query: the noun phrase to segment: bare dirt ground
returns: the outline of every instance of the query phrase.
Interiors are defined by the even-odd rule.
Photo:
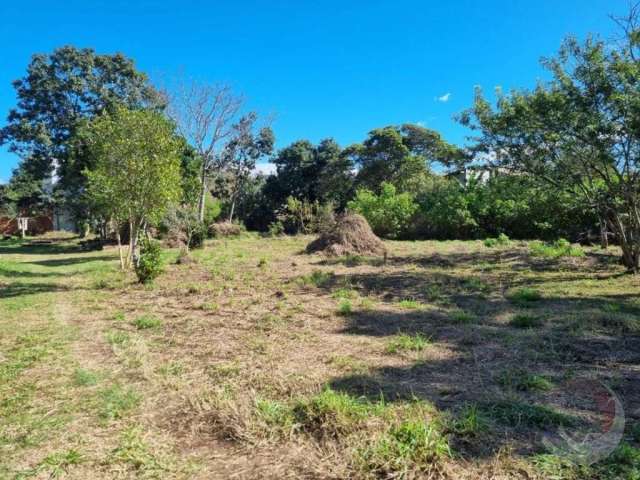
[[[195,265],[174,265],[176,252],[166,252],[167,271],[151,286],[142,286],[117,271],[116,251],[79,252],[74,240],[57,241],[50,245],[0,244],[0,395],[0,478],[292,478],[631,479],[640,474],[640,279],[624,274],[613,251],[586,249],[585,255],[554,258],[533,256],[526,241],[490,248],[479,242],[385,242],[389,258],[344,257],[331,259],[302,253],[311,237],[245,238],[209,241],[205,249],[194,251]],[[557,439],[560,428],[581,440],[587,431],[611,432],[607,407],[599,406],[593,393],[602,383],[619,397],[626,419],[622,440],[613,454],[590,466],[574,466],[562,452],[549,451],[542,439]]]

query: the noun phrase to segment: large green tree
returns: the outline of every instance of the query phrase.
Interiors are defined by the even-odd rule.
[[[162,98],[150,84],[146,76],[137,70],[132,60],[121,54],[106,55],[98,54],[93,49],[81,49],[71,46],[65,46],[55,50],[50,54],[37,54],[33,56],[24,77],[13,82],[17,97],[17,106],[9,112],[6,125],[0,131],[0,144],[5,144],[22,158],[20,175],[27,175],[36,182],[40,182],[52,173],[53,168],[57,163],[60,185],[69,191],[69,199],[79,198],[77,194],[84,185],[82,171],[89,166],[89,159],[73,140],[83,123],[104,112],[111,112],[118,104],[131,108],[163,108]]]
[[[100,115],[89,124],[85,133],[88,143],[88,152],[92,159],[93,167],[84,171],[88,181],[88,193],[94,207],[107,217],[115,221],[118,228],[123,224],[128,225],[130,238],[128,251],[125,257],[119,240],[122,269],[129,267],[135,259],[139,233],[148,226],[157,224],[171,205],[181,199],[181,158],[185,144],[175,134],[173,125],[160,113],[147,110],[130,110],[123,107],[116,107],[113,112]]]
[[[394,185],[400,192],[413,192],[417,191],[428,175],[430,166],[436,162],[449,165],[464,160],[465,156],[462,150],[444,141],[438,133],[420,126],[411,124],[407,124],[400,126],[390,126],[373,130],[362,144],[356,144],[347,148],[345,153],[352,161],[358,170],[356,182],[359,187],[379,192],[383,182],[388,182]]]
[[[543,62],[554,78],[531,91],[515,91],[508,95],[500,93],[495,110],[478,91],[474,107],[463,115],[461,120],[481,132],[478,149],[494,153],[496,163],[504,168],[530,175],[579,197],[605,220],[622,248],[622,261],[631,272],[640,272],[640,61],[640,32],[635,27],[635,18],[631,17],[624,25],[624,39],[616,45],[591,37],[582,43],[572,38],[566,40],[558,56]]]

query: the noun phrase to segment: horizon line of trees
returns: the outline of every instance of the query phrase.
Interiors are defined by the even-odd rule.
[[[210,223],[220,216],[243,223],[250,229],[275,232],[311,232],[334,213],[347,209],[364,214],[377,234],[390,238],[480,238],[503,233],[516,238],[585,240],[599,235],[604,245],[609,235],[623,250],[622,261],[631,272],[640,271],[640,35],[638,6],[633,6],[627,17],[614,19],[621,28],[617,45],[592,36],[583,42],[568,37],[556,57],[542,61],[553,77],[532,90],[500,91],[493,107],[478,89],[474,104],[456,119],[478,133],[471,148],[464,149],[446,142],[436,131],[408,123],[373,129],[362,142],[343,148],[329,137],[316,144],[302,139],[274,152],[275,136],[268,122],[244,109],[244,100],[224,85],[184,82],[171,92],[158,90],[124,55],[97,55],[93,50],[64,46],[47,55],[34,55],[24,78],[13,83],[19,100],[0,132],[0,141],[23,158],[8,184],[0,188],[0,206],[6,211],[34,212],[53,205],[69,209],[77,220],[103,233],[108,223],[128,223],[130,233],[164,224],[167,229],[178,229],[191,240],[203,238]],[[482,157],[486,166],[502,173],[484,181],[461,182],[434,172],[436,164],[454,170],[474,163]],[[274,175],[253,175],[256,163],[267,158],[276,166]],[[60,181],[51,192],[44,185],[54,172]],[[120,188],[108,178],[126,180],[127,189]],[[156,181],[168,172],[171,183]],[[135,238],[129,252],[135,264]]]

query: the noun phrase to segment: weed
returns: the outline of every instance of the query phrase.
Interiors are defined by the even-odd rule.
[[[271,427],[277,427],[283,429],[290,430],[294,427],[295,419],[292,409],[276,401],[264,399],[259,399],[256,401],[255,408],[257,417]]]
[[[352,314],[352,305],[351,301],[347,299],[343,299],[340,303],[338,308],[338,312],[340,315],[347,316]]]
[[[117,384],[100,391],[98,397],[100,402],[99,413],[100,418],[107,420],[121,419],[126,412],[136,407],[140,403],[141,399],[140,395],[130,388],[126,389]]]
[[[338,299],[354,299],[358,297],[358,293],[354,290],[349,288],[339,288],[332,293],[332,297]]]
[[[462,310],[457,310],[449,313],[449,318],[456,323],[465,324],[469,324],[473,322],[477,318],[472,313],[466,312]]]
[[[528,427],[547,428],[557,426],[571,426],[576,424],[577,420],[573,417],[555,410],[547,406],[525,403],[515,400],[503,400],[482,405],[481,409],[484,414],[497,421],[513,427]]]
[[[112,330],[106,333],[106,340],[109,344],[114,345],[122,345],[129,342],[130,337],[128,333],[121,331]]]
[[[401,352],[406,352],[410,351],[417,352],[424,350],[430,343],[429,339],[421,335],[422,334],[411,335],[400,333],[390,340],[386,348],[386,352],[393,354]]]
[[[80,368],[77,368],[73,374],[73,381],[74,385],[79,386],[92,386],[98,384],[98,375],[94,372]]]
[[[585,254],[584,250],[579,246],[573,245],[565,239],[559,239],[552,243],[545,243],[538,241],[531,242],[529,246],[530,252],[532,256],[537,256],[549,258],[572,257],[583,257]]]
[[[509,292],[507,298],[512,302],[519,305],[527,306],[542,299],[542,294],[538,291],[531,288],[525,287]]]
[[[404,299],[399,302],[398,301],[398,306],[401,308],[409,310],[419,309],[423,307],[423,306],[419,301],[412,299]]]
[[[498,246],[506,246],[510,244],[510,239],[506,234],[502,233],[497,237],[495,238],[486,238],[483,243],[488,248],[492,248]]]
[[[531,328],[535,328],[541,326],[544,322],[538,317],[533,316],[524,314],[515,314],[509,322],[509,325],[518,328],[526,329]]]
[[[498,382],[504,387],[512,390],[525,391],[547,391],[553,389],[553,383],[546,378],[540,375],[532,374],[523,369],[517,368],[504,370],[498,377]]]
[[[449,427],[452,432],[460,436],[476,436],[488,428],[486,419],[480,410],[476,405],[468,405],[470,404],[464,406],[458,415],[450,422]]]
[[[148,315],[144,315],[136,318],[132,323],[138,330],[157,328],[161,325],[161,320],[156,317]]]
[[[144,438],[142,430],[135,425],[124,430],[121,435],[118,446],[112,451],[110,460],[128,465],[137,472],[136,476],[141,476],[144,478],[157,478],[158,472],[169,469],[151,450]]]
[[[262,269],[266,268],[267,264],[268,263],[266,258],[265,257],[261,257],[259,261],[257,266]]]
[[[323,287],[327,285],[333,280],[334,274],[331,272],[326,272],[317,269],[312,271],[310,275],[303,276],[298,278],[298,283],[304,286],[312,285],[319,288]]]
[[[451,455],[449,445],[445,436],[438,430],[434,424],[428,424],[423,421],[406,421],[390,428],[377,440],[358,451],[358,461],[363,469],[383,478],[403,478],[410,476],[410,472],[424,470],[432,467],[434,462]]]

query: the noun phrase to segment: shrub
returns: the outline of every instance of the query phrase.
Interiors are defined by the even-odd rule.
[[[272,237],[280,236],[283,235],[285,230],[282,221],[278,220],[279,221],[272,222],[269,224],[268,229],[268,235]]]
[[[529,246],[531,255],[549,258],[572,257],[581,257],[585,255],[584,250],[579,246],[573,245],[565,239],[561,238],[551,243],[545,243],[538,241],[531,242],[530,247]]]
[[[161,274],[163,270],[161,255],[161,248],[160,243],[149,239],[144,239],[142,242],[140,256],[135,267],[135,272],[140,283],[147,283],[151,282]]]
[[[496,238],[488,238],[484,240],[484,245],[489,248],[495,247],[498,246],[506,246],[510,244],[510,239],[506,234],[502,233]]]
[[[350,300],[346,299],[342,299],[339,305],[339,311],[340,315],[347,316],[351,314],[352,312],[352,304]]]
[[[195,225],[193,229],[189,241],[189,249],[198,248],[202,248],[204,245],[204,241],[207,237],[207,228],[205,224],[199,221],[196,226]]]
[[[525,287],[525,288],[518,289],[509,293],[508,297],[512,302],[520,305],[527,306],[533,302],[541,300],[542,296],[540,292],[534,289]]]
[[[406,193],[397,193],[394,184],[383,182],[381,186],[381,193],[377,195],[369,190],[361,189],[357,191],[355,199],[348,203],[349,209],[364,216],[376,235],[397,238],[405,236],[408,232],[412,218],[419,206],[414,202],[412,194]]]
[[[138,317],[133,321],[133,325],[140,330],[145,329],[149,329],[159,327],[161,323],[160,319],[152,316],[144,315],[139,317]]]

